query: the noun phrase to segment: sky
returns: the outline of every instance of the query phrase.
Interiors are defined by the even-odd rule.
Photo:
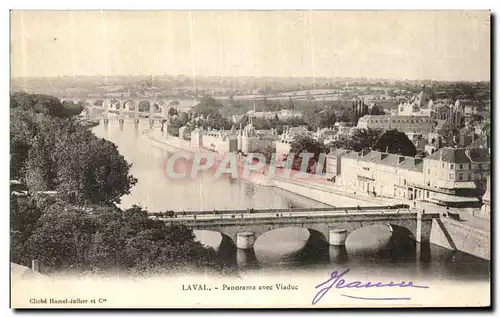
[[[490,79],[490,13],[485,11],[242,11],[11,11],[11,77],[41,77],[91,75],[113,76],[120,75],[168,75],[312,77],[363,77],[370,78],[456,80],[473,81]]]

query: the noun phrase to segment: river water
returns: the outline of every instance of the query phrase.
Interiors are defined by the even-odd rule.
[[[177,211],[227,209],[311,207],[324,207],[328,205],[275,188],[263,187],[241,180],[231,180],[227,178],[216,178],[210,173],[202,173],[197,179],[190,179],[180,182],[174,182],[165,176],[164,167],[170,153],[152,144],[142,132],[150,126],[145,120],[136,125],[129,120],[123,124],[113,121],[106,125],[102,124],[93,128],[93,132],[98,136],[108,139],[117,145],[120,153],[133,165],[131,173],[138,179],[138,183],[133,187],[130,194],[123,197],[120,206],[126,208],[137,203],[152,212],[170,210]],[[317,257],[288,263],[266,264],[259,264],[252,252],[236,251],[233,255],[234,264],[242,271],[276,272],[287,271],[309,271],[315,269],[327,269],[337,266],[347,267],[362,272],[376,271],[380,274],[410,275],[413,280],[419,277],[430,277],[447,280],[472,280],[489,281],[490,262],[459,252],[455,252],[433,245],[420,246],[417,242],[417,248],[420,252],[412,252],[408,256],[394,255],[388,258],[363,258],[348,256],[344,252],[332,247],[317,253]],[[337,205],[342,207],[342,201]]]

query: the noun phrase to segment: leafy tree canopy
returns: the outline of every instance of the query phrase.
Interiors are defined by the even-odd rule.
[[[292,169],[297,170],[301,170],[302,160],[304,159],[299,155],[302,153],[310,153],[315,155],[309,160],[307,167],[307,172],[314,173],[317,164],[320,158],[320,153],[327,153],[327,150],[324,144],[310,137],[306,136],[297,136],[291,144],[290,154],[294,154],[294,157],[292,165]],[[322,167],[325,168],[325,166]]]
[[[378,139],[374,148],[379,151],[402,155],[402,156],[406,156],[415,157],[417,151],[415,145],[411,142],[406,134],[398,131],[394,129],[395,130],[389,130],[383,133]]]

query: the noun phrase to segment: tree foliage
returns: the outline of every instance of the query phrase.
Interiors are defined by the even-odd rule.
[[[62,201],[56,201],[44,207],[42,211],[31,203],[28,207],[35,211],[31,218],[17,223],[21,225],[11,227],[11,236],[16,240],[11,251],[14,262],[26,264],[32,259],[38,259],[43,266],[43,273],[58,272],[91,273],[100,274],[121,272],[138,275],[163,274],[182,271],[189,267],[207,266],[220,270],[224,264],[218,260],[216,252],[212,249],[206,248],[194,240],[193,232],[184,226],[176,225],[167,225],[162,221],[149,219],[147,211],[137,206],[123,211],[110,207],[93,207],[92,212],[85,211]],[[15,212],[17,219],[21,217],[20,212]]]
[[[11,113],[11,177],[19,179],[25,183],[30,192],[54,190],[59,192],[61,196],[74,204],[108,202],[119,203],[121,196],[128,194],[132,186],[136,183],[136,179],[129,174],[131,166],[118,151],[116,145],[106,140],[97,137],[84,126],[79,124],[66,112],[65,108],[56,112],[51,111],[47,112],[40,108],[40,104],[29,105],[41,98],[23,94],[13,97],[11,104],[16,104]],[[59,103],[52,98],[44,98],[48,101],[44,105],[50,109],[57,109]],[[19,96],[23,97],[21,104]]]
[[[333,142],[330,146],[335,148],[339,148],[356,151],[358,152],[364,149],[374,149],[379,138],[383,132],[381,129],[356,129],[350,138]]]
[[[385,132],[379,137],[376,143],[374,148],[379,151],[384,152],[406,156],[415,157],[417,151],[415,146],[409,139],[405,133],[393,129]]]
[[[39,259],[44,272],[68,271],[73,272],[113,273],[120,270],[129,273],[142,274],[167,273],[193,267],[208,266],[219,269],[223,266],[214,250],[207,248],[196,242],[192,231],[183,226],[167,225],[162,221],[149,219],[147,211],[135,206],[123,212],[115,206],[137,181],[130,173],[131,166],[118,151],[116,145],[104,139],[99,138],[73,118],[76,111],[67,111],[75,104],[62,102],[50,96],[16,93],[11,96],[11,177],[19,179],[26,184],[29,195],[25,198],[11,197],[10,220],[11,248],[11,258],[13,262],[30,266],[31,259]],[[50,197],[36,191],[57,190],[57,197]]]
[[[172,117],[172,116],[177,115],[178,115],[178,114],[177,110],[173,107],[171,107],[168,111],[168,115]]]
[[[384,110],[381,106],[377,105],[373,105],[371,109],[369,110],[369,114],[372,115],[385,115],[385,111]]]
[[[304,114],[305,120],[313,131],[317,130],[318,128],[322,128],[333,127],[337,120],[337,117],[335,109],[333,105],[327,105],[322,108],[314,108]]]
[[[309,159],[307,166],[307,172],[314,173],[317,164],[320,158],[321,153],[327,154],[327,150],[324,144],[318,141],[307,136],[297,136],[291,144],[290,154],[294,154],[294,157],[292,165],[292,169],[297,170],[301,170],[302,162],[303,158],[299,155],[302,153],[310,153],[315,155]],[[325,165],[323,165],[323,170],[325,169]]]

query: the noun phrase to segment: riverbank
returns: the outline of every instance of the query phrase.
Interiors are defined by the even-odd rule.
[[[252,172],[247,177],[244,173],[238,176],[245,180],[261,186],[279,188],[314,200],[322,203],[334,206],[339,206],[339,203],[348,206],[358,205],[363,206],[373,206],[374,203],[383,206],[397,204],[402,204],[401,200],[397,200],[388,198],[375,197],[367,194],[357,193],[349,189],[345,189],[336,185],[329,183],[325,179],[318,182],[313,181],[315,177],[311,175],[303,179],[292,180],[278,174],[274,176],[269,176],[261,172]],[[173,136],[166,137],[161,131],[154,129],[146,129],[143,132],[155,145],[166,150],[186,151],[192,153],[200,151],[209,151],[209,150],[190,146],[189,142]],[[283,174],[283,168],[276,170]]]

